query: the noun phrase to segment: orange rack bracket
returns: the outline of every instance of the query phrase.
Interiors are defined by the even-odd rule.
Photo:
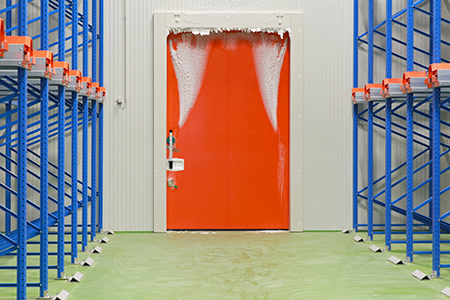
[[[52,78],[54,74],[53,63],[53,53],[49,51],[37,50],[34,51],[34,56],[36,60],[36,63],[32,70],[30,71],[29,76],[44,77],[49,79],[53,79]]]
[[[382,84],[366,84],[364,88],[364,99],[367,101],[377,101],[384,100],[381,96],[380,91],[381,93]]]
[[[352,100],[354,104],[363,103],[365,102],[364,97],[364,88],[352,88]]]
[[[4,20],[0,18],[0,58],[4,58],[4,54],[6,50],[7,52],[9,48],[8,45],[9,45],[5,38],[6,37],[5,33],[4,24]]]
[[[6,69],[10,69],[25,68],[31,71],[31,66],[36,63],[33,54],[33,49],[32,40],[30,37],[14,36],[4,36],[4,40],[7,45],[8,51],[3,51],[7,49],[3,49],[2,54],[3,57],[0,61],[0,68]]]
[[[426,84],[428,88],[439,87],[449,87],[450,85],[450,63],[434,63],[436,64],[431,64],[429,67],[428,76],[425,80],[425,84]]]
[[[82,86],[81,84],[81,80],[82,76],[81,75],[81,71],[77,70],[69,70],[69,82],[67,86],[67,90],[72,91],[78,92],[80,91]]]
[[[67,86],[69,81],[69,64],[66,62],[61,62],[57,61],[59,62],[54,62],[53,65],[55,73],[53,77],[53,81],[55,81],[60,85]]]
[[[403,94],[412,93],[429,93],[428,89],[425,83],[425,79],[427,78],[427,74],[426,72],[418,71],[413,71],[409,72],[405,72],[403,75],[402,84],[400,88],[402,90]]]
[[[405,97],[400,89],[400,87],[402,83],[402,78],[387,78],[382,81],[382,89],[380,93],[383,98],[396,98],[400,97],[403,98]]]
[[[99,91],[99,83],[95,82],[92,82],[91,85],[92,94],[90,95],[89,99],[93,100],[98,101],[100,96]]]
[[[31,38],[26,36],[6,36],[5,38],[9,45],[9,49],[8,52],[5,52],[2,62],[10,62],[12,67],[16,67],[25,68],[31,70],[33,65],[35,64],[35,60],[33,50],[33,42]]]
[[[80,95],[83,96],[89,97],[91,93],[92,93],[91,88],[92,79],[89,77],[81,77],[81,86]]]
[[[99,89],[100,97],[99,102],[103,103],[105,102],[106,94],[106,88],[104,87],[99,87]]]

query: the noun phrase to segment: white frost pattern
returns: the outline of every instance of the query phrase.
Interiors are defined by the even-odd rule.
[[[193,28],[184,27],[182,28],[167,28],[166,34],[168,35],[172,33],[176,34],[181,33],[191,33],[195,35],[200,35],[202,36],[207,35],[211,35],[217,33],[223,33],[223,32],[227,33],[231,32],[252,33],[264,32],[265,33],[277,33],[282,39],[285,33],[290,33],[290,28],[249,28],[231,27],[222,28],[220,27],[210,28],[192,27]]]
[[[254,60],[259,88],[262,96],[265,108],[273,127],[276,132],[277,130],[277,116],[278,94],[278,90],[279,86],[281,69],[285,53],[286,53],[287,39],[283,40],[273,35],[269,35],[261,34],[261,42],[253,44],[253,60]]]
[[[180,110],[179,128],[183,126],[189,115],[195,103],[200,91],[205,73],[208,59],[211,49],[211,43],[218,38],[227,51],[237,51],[239,40],[248,40],[252,45],[252,51],[259,89],[262,97],[266,112],[275,132],[278,130],[277,117],[278,93],[281,70],[287,45],[286,31],[282,29],[275,30],[269,29],[253,28],[236,32],[230,28],[210,30],[206,29],[187,29],[171,28],[169,33],[180,34],[181,38],[169,39],[170,52],[178,83]],[[269,34],[275,32],[279,35]]]
[[[285,193],[286,185],[286,178],[285,174],[286,170],[286,162],[288,153],[288,149],[286,145],[285,146],[281,140],[280,132],[278,132],[278,158],[277,179],[277,184],[279,193],[279,199],[283,199]]]
[[[194,36],[188,33],[189,34],[181,34],[181,42],[176,42],[175,46],[173,40],[169,38],[169,48],[176,75],[178,86],[180,106],[180,112],[179,127],[181,128],[184,124],[195,103],[201,88],[203,79],[206,69],[208,58],[210,51],[210,39],[206,36]]]

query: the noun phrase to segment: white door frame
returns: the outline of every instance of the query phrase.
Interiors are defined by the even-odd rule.
[[[204,28],[221,28],[242,29],[253,28],[272,29],[283,28],[289,30],[290,34],[290,145],[290,178],[290,207],[290,232],[303,232],[303,144],[303,26],[303,15],[299,13],[277,13],[272,13],[154,13],[154,38],[153,42],[154,80],[153,84],[154,90],[154,173],[153,181],[154,219],[154,232],[167,232],[167,203],[166,192],[167,184],[166,164],[167,104],[167,37],[169,28],[183,28],[187,29]]]

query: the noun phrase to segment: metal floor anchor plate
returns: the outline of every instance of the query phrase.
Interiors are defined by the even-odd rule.
[[[352,239],[356,242],[364,242],[364,239],[357,235]]]
[[[69,298],[70,294],[70,293],[63,289],[63,290],[54,297],[53,300],[67,300]]]
[[[448,287],[444,288],[441,292],[443,294],[448,297],[450,297],[450,288]]]
[[[411,275],[420,280],[431,280],[431,277],[423,272],[419,270],[415,270]]]
[[[82,278],[83,280],[84,275],[78,271],[73,275],[73,276],[69,278],[68,282],[81,282]]]
[[[111,240],[107,237],[103,237],[100,241],[100,243],[107,243]]]
[[[370,250],[375,253],[379,252],[383,252],[383,250],[377,246],[375,245],[373,245],[369,247]]]
[[[395,265],[404,265],[405,263],[404,261],[394,256],[392,256],[388,258],[388,261],[394,264]]]
[[[80,263],[81,266],[92,266],[95,261],[95,260],[90,257],[88,257],[88,258]]]
[[[90,252],[93,253],[98,253],[98,254],[102,252],[102,248],[98,246],[97,246]]]

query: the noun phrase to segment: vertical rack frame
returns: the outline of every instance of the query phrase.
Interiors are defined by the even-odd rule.
[[[57,49],[58,53],[47,52],[47,62],[54,58],[64,63],[66,54],[73,54],[77,58],[78,49],[83,49],[83,71],[86,77],[91,73],[94,80],[99,77],[101,82],[92,92],[92,109],[87,104],[84,111],[82,104],[74,103],[63,74],[57,72],[69,69],[64,64],[54,65],[55,73],[39,73],[34,70],[35,60],[31,44],[30,61],[22,67],[9,67],[8,60],[0,61],[0,105],[4,106],[4,113],[0,115],[5,121],[4,141],[0,145],[0,155],[5,162],[0,171],[5,173],[5,182],[0,183],[1,190],[5,192],[5,202],[0,208],[5,214],[0,216],[4,223],[5,232],[0,234],[0,259],[5,255],[14,255],[18,259],[15,266],[0,266],[0,273],[4,270],[17,270],[17,277],[14,282],[1,282],[0,288],[16,288],[16,299],[27,299],[27,287],[39,287],[39,299],[49,299],[49,277],[66,280],[65,271],[66,258],[71,257],[70,261],[77,262],[78,242],[78,227],[84,225],[82,231],[85,243],[81,245],[82,250],[87,250],[88,227],[90,224],[93,241],[97,230],[96,215],[103,223],[103,119],[104,91],[103,84],[104,14],[104,0],[83,0],[83,15],[77,11],[77,0],[19,0],[14,6],[11,0],[6,0],[6,7],[0,7],[0,18],[5,19],[5,32],[7,36],[20,36],[13,41],[25,39],[42,50]],[[72,160],[72,170],[75,170],[75,177],[66,169],[65,136],[67,132],[78,132],[78,127],[84,131],[82,181],[76,175],[77,161]],[[89,167],[89,163],[96,163],[96,159],[88,160],[88,123],[99,123],[92,130],[92,143],[96,145],[98,137],[99,147],[93,147],[91,155],[99,158],[99,168],[93,166]],[[73,217],[71,225],[64,225],[64,218],[76,215],[79,207],[78,194],[82,195],[82,224],[78,224],[78,219]],[[30,2],[34,2],[33,9],[39,9],[40,16],[29,21],[28,14]],[[39,270],[39,282],[27,282],[27,274],[33,270]],[[30,220],[26,217],[29,206],[39,211],[39,218]],[[40,33],[32,38],[25,38],[30,26],[38,26]],[[28,255],[39,255],[38,266],[28,265],[27,260]],[[58,157],[57,162],[49,162],[49,153],[53,146],[57,149]],[[58,14],[58,27],[49,28],[49,17],[54,14]],[[96,183],[98,175],[99,189],[88,185],[88,172],[90,168],[92,183]],[[79,45],[76,41],[79,34],[79,27],[83,30],[83,44]],[[92,26],[89,22],[88,9],[90,4],[95,11],[92,15]],[[82,110],[83,116],[72,119],[71,109],[77,112]],[[40,252],[29,251],[27,245],[39,245]],[[50,41],[50,33],[58,31],[58,40]],[[69,243],[65,241],[65,231],[68,227],[71,231]],[[91,204],[91,224],[87,223],[89,202]],[[49,265],[49,257],[56,255],[56,265]],[[66,28],[72,24],[72,35],[66,36]],[[33,185],[29,178],[39,179],[39,187]],[[66,49],[65,42],[72,39],[72,49]],[[11,197],[17,197],[17,207],[12,207]],[[74,146],[70,158],[79,154],[76,146]],[[92,198],[98,195],[100,199],[98,208]],[[66,243],[72,244],[70,252],[64,252]],[[90,58],[92,62],[92,69],[89,73],[88,62]],[[56,248],[56,252],[48,251],[53,244]],[[56,227],[56,232],[49,232],[49,227]],[[40,148],[39,154],[29,147]],[[58,181],[55,185],[50,180],[50,176]],[[71,199],[72,204],[66,206],[66,199]],[[87,51],[91,43],[93,47],[93,52]],[[50,204],[58,210],[51,212]],[[39,241],[30,241],[34,237],[39,237]],[[17,176],[12,172],[17,165]],[[50,273],[53,269],[57,270],[55,276]],[[53,68],[53,59],[47,67]],[[100,55],[97,54],[97,43],[100,49]],[[66,192],[67,186],[71,190],[71,194]],[[103,226],[99,224],[98,229],[100,233]],[[32,171],[35,167],[39,168],[39,172]],[[17,51],[10,47],[7,51]],[[84,97],[87,103],[89,94]],[[99,107],[99,113],[93,111]],[[17,13],[17,23],[14,17]],[[12,187],[17,185],[17,191]],[[56,198],[50,195],[56,193]],[[34,121],[37,116],[39,121]]]
[[[450,232],[450,223],[444,220],[449,216],[450,212],[441,213],[442,194],[450,190],[450,186],[441,190],[441,177],[450,167],[441,168],[441,157],[450,152],[450,146],[440,139],[449,136],[442,131],[441,125],[450,123],[441,120],[441,111],[449,100],[444,98],[439,85],[432,84],[430,75],[419,75],[417,69],[432,70],[413,56],[415,52],[428,55],[430,65],[442,62],[449,63],[450,59],[441,57],[441,47],[450,45],[441,39],[441,24],[450,22],[441,17],[441,1],[423,0],[408,0],[406,6],[393,14],[392,10],[393,0],[386,0],[386,19],[377,24],[373,24],[373,0],[368,2],[367,31],[361,34],[358,29],[360,1],[354,0],[354,58],[353,87],[357,88],[363,81],[359,80],[358,67],[360,56],[359,44],[366,44],[368,65],[367,83],[373,83],[373,57],[374,51],[384,52],[386,60],[385,69],[385,80],[392,79],[392,69],[393,61],[402,60],[406,62],[406,71],[403,75],[404,96],[392,98],[389,94],[383,96],[382,101],[372,101],[369,96],[366,110],[362,101],[354,103],[353,108],[353,228],[356,233],[362,227],[368,227],[368,240],[372,240],[374,234],[384,234],[385,248],[389,251],[394,244],[406,243],[406,262],[412,262],[414,255],[432,254],[433,258],[432,264],[433,276],[440,277],[440,268],[448,268],[450,264],[441,264],[441,255],[450,253],[441,249],[441,236],[441,232],[446,233]],[[358,152],[358,134],[359,122],[367,122],[367,165],[367,186],[362,188],[358,187],[358,160],[363,154]],[[373,135],[374,127],[385,129],[385,175],[373,178],[374,152]],[[393,135],[406,139],[406,162],[392,168]],[[415,25],[414,20],[414,12],[427,14],[430,18],[429,34]],[[407,35],[406,42],[392,36],[392,28],[393,24],[406,28]],[[359,200],[367,201],[367,224],[359,224]],[[384,208],[384,223],[374,224],[373,203]],[[420,48],[414,40],[414,34],[430,39],[430,51]],[[406,235],[406,240],[392,240],[394,226],[405,228],[405,232],[397,231]],[[398,189],[401,182],[406,182],[406,189],[402,196],[392,199],[392,188]],[[426,167],[429,171],[429,178],[418,184],[415,175]],[[406,224],[392,224],[392,212],[405,216]],[[392,42],[406,46],[406,57],[393,51]],[[432,247],[431,251],[418,251],[413,248],[416,243],[430,243]],[[429,197],[422,199],[416,192],[423,187],[429,187]],[[385,46],[376,45],[373,39],[375,34],[383,36],[386,42]],[[424,233],[430,236],[430,240],[416,240],[415,235]],[[430,160],[418,166],[418,158],[424,157],[427,152]],[[431,210],[426,216],[418,211],[426,206]],[[430,121],[425,124],[413,115],[425,117]],[[393,174],[405,169],[406,176],[399,177]],[[399,22],[399,17],[406,14],[407,23]],[[418,78],[415,82],[405,83],[405,78]],[[398,202],[406,198],[405,208],[400,207]],[[420,109],[425,104],[431,108],[428,112]],[[398,110],[406,107],[406,113],[403,117]],[[423,231],[415,230],[417,226],[431,229]],[[416,145],[424,146],[424,150],[415,150]],[[406,122],[404,127],[393,118]],[[374,185],[381,191],[374,195]],[[379,116],[380,112],[386,113],[385,119]],[[378,199],[382,194],[386,195],[384,201]],[[419,129],[427,131],[429,135],[422,133]],[[394,152],[399,153],[398,145]]]

